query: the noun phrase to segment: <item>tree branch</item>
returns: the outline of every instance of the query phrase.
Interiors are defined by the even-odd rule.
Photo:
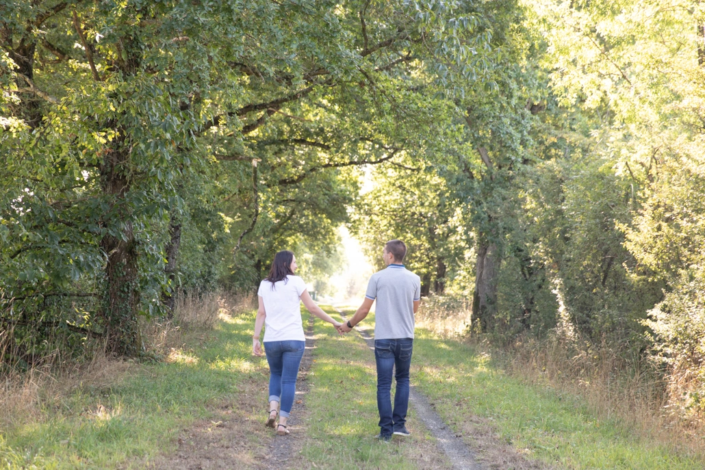
[[[66,2],[61,2],[37,17],[33,25],[38,28],[49,18],[54,15],[60,12],[66,8],[67,4]]]
[[[374,69],[375,72],[385,71],[389,70],[395,66],[399,64],[404,62],[408,62],[415,59],[415,57],[409,54],[401,57],[385,65],[381,66],[380,66]]]
[[[314,90],[316,86],[325,85],[332,83],[332,78],[321,82],[315,83],[305,88],[283,97],[267,102],[247,105],[234,112],[229,114],[230,115],[234,114],[238,116],[243,116],[251,112],[266,109],[278,109],[282,105],[288,102],[294,101],[302,98],[309,94]]]
[[[365,20],[365,15],[370,3],[370,0],[368,0],[363,8],[359,13],[361,24],[361,30],[363,38],[363,50],[368,50],[368,42],[367,28]]]
[[[386,40],[378,43],[368,48],[366,47],[360,52],[361,57],[365,57],[383,48],[387,47],[391,45],[398,40],[407,38],[408,36],[407,32],[403,29],[398,31],[397,35]]]
[[[95,66],[92,49],[87,42],[81,27],[79,19],[75,9],[73,11],[73,21],[74,27],[80,39],[83,46],[95,81],[102,81]]]
[[[280,139],[276,140],[271,140],[258,143],[265,146],[270,145],[278,145],[282,144],[291,145],[301,145],[315,147],[320,148],[324,150],[329,150],[331,149],[330,145],[304,139]]]
[[[277,185],[282,186],[296,184],[312,174],[327,168],[337,168],[351,166],[358,166],[367,164],[372,165],[384,163],[394,157],[401,149],[395,148],[387,156],[374,160],[351,161],[334,163],[327,163],[317,167],[314,167],[295,177],[282,179],[278,181]]]
[[[17,73],[17,75],[21,77],[30,87],[27,89],[22,89],[17,91],[27,91],[32,93],[36,95],[53,104],[59,104],[59,100],[55,98],[43,91],[37,88],[34,83],[30,78],[23,74]]]
[[[242,131],[242,135],[246,135],[252,132],[258,128],[266,122],[267,118],[276,113],[279,107],[269,109],[264,113],[254,122],[247,125],[243,126]]]
[[[43,47],[53,54],[61,61],[65,60],[67,58],[68,54],[62,51],[56,46],[47,41],[45,38],[41,38],[41,43]]]
[[[604,48],[599,45],[592,37],[587,34],[584,34],[600,52],[619,72],[624,79],[628,82],[630,86],[633,86],[632,83],[625,73],[621,68],[607,53]]]
[[[250,226],[241,233],[236,246],[233,251],[233,256],[239,251],[243,238],[254,229],[258,218],[259,212],[259,200],[258,185],[257,160],[252,160],[252,182],[254,198],[254,214]]]

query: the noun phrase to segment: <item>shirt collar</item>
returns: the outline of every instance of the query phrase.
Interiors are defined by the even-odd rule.
[[[405,265],[403,264],[398,264],[392,263],[388,265],[388,268],[405,268]]]

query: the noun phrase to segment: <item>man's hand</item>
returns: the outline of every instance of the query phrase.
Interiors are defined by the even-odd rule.
[[[256,356],[262,356],[263,354],[262,347],[259,340],[257,339],[253,339],[253,354]]]
[[[349,327],[348,328],[347,322],[343,324],[341,324],[339,331],[341,331],[341,334],[350,332],[353,329]]]
[[[333,325],[338,332],[338,333],[342,335],[343,334],[343,330],[342,332],[341,327],[344,325],[341,323],[336,321],[336,322],[333,323]]]

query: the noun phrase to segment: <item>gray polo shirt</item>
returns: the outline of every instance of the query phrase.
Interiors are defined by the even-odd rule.
[[[415,321],[413,307],[413,302],[420,300],[420,277],[409,271],[402,264],[390,264],[387,268],[374,274],[370,279],[365,297],[376,301],[376,307],[375,340],[390,339],[414,338],[414,331]]]

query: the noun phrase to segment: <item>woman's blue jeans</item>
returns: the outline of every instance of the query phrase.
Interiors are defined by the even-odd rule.
[[[413,339],[409,338],[395,339],[375,340],[375,356],[377,368],[377,400],[380,419],[379,423],[381,436],[392,436],[394,431],[404,428],[407,414],[409,397],[409,375],[413,346]],[[396,390],[393,409],[391,402],[391,389],[393,374],[396,381]]]
[[[276,401],[280,402],[280,416],[285,418],[289,416],[294,400],[296,388],[296,382],[300,364],[305,348],[305,341],[273,341],[264,343],[265,351],[270,370],[269,393],[269,401]]]

